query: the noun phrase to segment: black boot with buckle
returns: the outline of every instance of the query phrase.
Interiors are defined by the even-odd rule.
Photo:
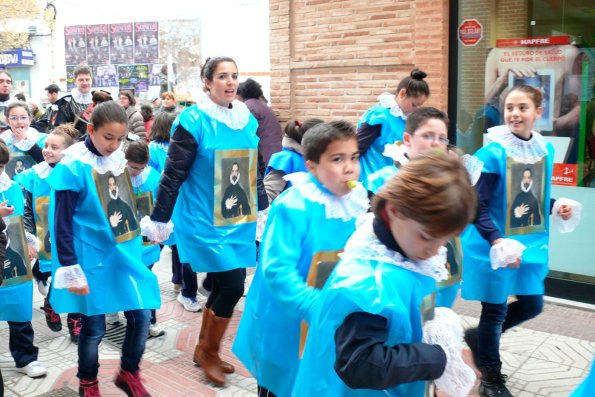
[[[505,384],[508,376],[501,373],[501,365],[495,367],[481,367],[479,368],[482,374],[482,378],[479,387],[479,395],[483,397],[514,397],[506,387]]]

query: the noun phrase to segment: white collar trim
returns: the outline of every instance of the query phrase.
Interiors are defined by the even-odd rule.
[[[71,90],[71,94],[73,98],[77,103],[84,104],[88,104],[92,103],[92,96],[91,92],[89,92],[85,94],[81,93],[76,87]]]
[[[298,172],[286,175],[283,178],[287,181],[291,182],[295,189],[299,189],[300,193],[307,199],[313,202],[323,205],[325,209],[325,215],[327,219],[340,219],[343,221],[347,221],[365,214],[370,206],[367,191],[360,182],[357,182],[357,186],[344,196],[337,196],[327,191],[321,189],[313,179],[314,177],[305,172]]]
[[[448,271],[446,267],[447,251],[446,247],[441,247],[438,254],[426,260],[420,261],[412,261],[406,258],[398,252],[391,250],[382,243],[375,234],[373,230],[374,214],[367,214],[362,222],[348,241],[345,248],[344,257],[355,258],[362,260],[370,260],[384,262],[432,278],[438,282],[445,280],[449,277]]]
[[[237,99],[232,102],[232,108],[222,107],[211,100],[209,96],[205,94],[201,94],[198,98],[197,102],[197,106],[209,116],[235,130],[241,130],[248,124],[251,113],[245,104]]]
[[[123,152],[120,148],[107,157],[101,156],[97,156],[88,149],[84,142],[78,142],[65,150],[63,159],[60,161],[63,163],[68,163],[77,160],[89,165],[103,175],[110,170],[116,177],[125,171],[126,165],[126,160]]]
[[[539,132],[532,131],[532,137],[527,141],[519,138],[512,133],[507,125],[502,125],[488,129],[488,138],[493,141],[501,145],[506,150],[507,155],[515,159],[515,161],[530,164],[536,163],[548,154],[547,142]]]
[[[53,169],[46,161],[37,164],[32,167],[34,171],[40,179],[46,179],[49,175]]]
[[[31,149],[37,142],[39,138],[39,132],[35,129],[29,126],[27,133],[26,138],[18,142],[14,141],[14,133],[10,129],[1,134],[0,136],[5,142],[9,146],[13,146],[22,151],[27,151]]]
[[[150,168],[148,164],[143,171],[137,176],[133,177],[131,175],[131,180],[133,188],[138,189],[140,189],[146,182],[148,178],[150,173]]]
[[[3,192],[7,190],[11,186],[13,182],[10,178],[6,173],[7,172],[3,172],[0,176],[0,192]]]
[[[395,99],[395,95],[391,93],[385,92],[377,96],[380,106],[386,108],[390,108],[390,112],[393,116],[397,117],[401,117],[401,118],[406,120],[406,115],[402,111],[397,103]]]

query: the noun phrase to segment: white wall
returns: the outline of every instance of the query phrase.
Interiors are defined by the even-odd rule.
[[[31,89],[33,99],[45,98],[44,87],[53,82],[59,84],[62,89],[66,89],[66,73],[64,47],[64,26],[109,23],[165,20],[178,19],[201,19],[201,52],[204,61],[208,56],[223,55],[232,57],[237,63],[241,75],[267,73],[267,75],[255,77],[263,86],[268,97],[270,82],[269,37],[268,0],[181,0],[142,1],[105,0],[94,2],[85,2],[78,0],[55,0],[54,4],[57,10],[56,26],[51,37],[32,37],[31,45],[36,57],[36,64],[31,70]]]

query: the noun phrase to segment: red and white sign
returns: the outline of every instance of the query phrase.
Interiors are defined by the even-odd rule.
[[[500,39],[496,40],[496,47],[527,47],[542,46],[563,45],[570,44],[570,36],[540,36],[538,37],[522,38]]]
[[[458,38],[461,43],[465,46],[475,46],[482,39],[483,35],[483,28],[481,24],[478,20],[474,19],[466,19],[459,25],[458,30]]]
[[[552,178],[552,184],[556,185],[569,186],[577,186],[577,182],[578,178],[577,174],[578,172],[578,164],[572,164],[554,163],[553,173]]]

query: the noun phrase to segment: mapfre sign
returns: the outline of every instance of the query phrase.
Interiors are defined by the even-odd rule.
[[[482,39],[483,35],[483,28],[481,24],[478,20],[474,19],[466,19],[459,25],[458,30],[458,38],[462,45],[467,46],[474,46]]]

